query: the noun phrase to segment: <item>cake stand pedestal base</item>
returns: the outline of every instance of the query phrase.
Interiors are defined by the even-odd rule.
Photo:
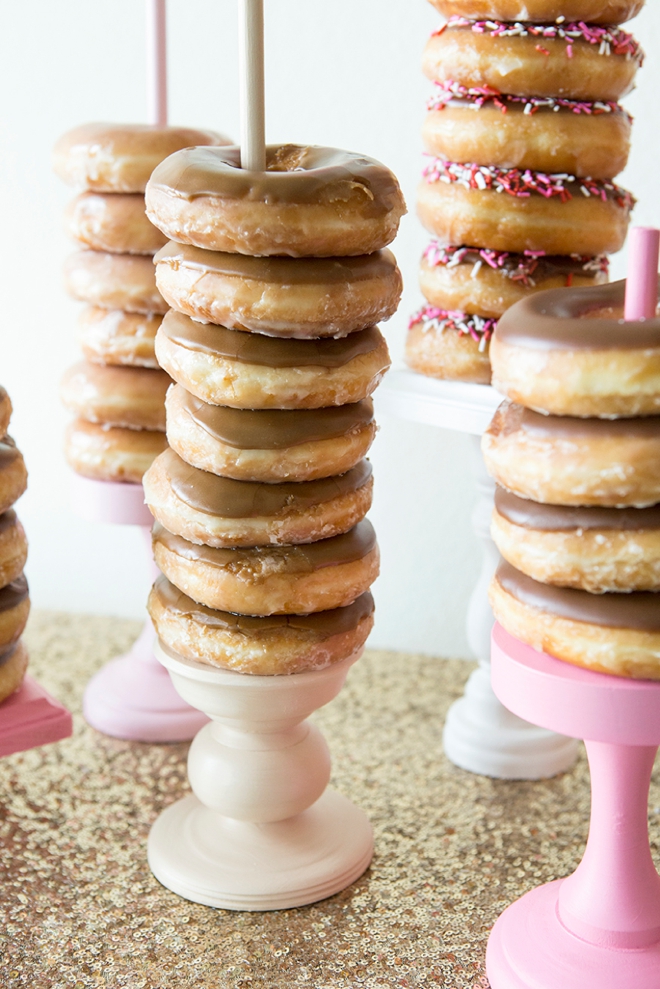
[[[27,675],[20,688],[0,705],[0,756],[5,756],[70,737],[72,733],[72,715],[42,687],[31,676]]]

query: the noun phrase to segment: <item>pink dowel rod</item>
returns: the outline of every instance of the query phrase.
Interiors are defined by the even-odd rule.
[[[147,79],[147,106],[149,123],[160,126],[166,126],[168,122],[166,28],[166,0],[145,0],[146,6],[146,57]]]
[[[653,318],[656,314],[658,298],[658,266],[660,243],[660,230],[654,228],[636,227],[629,232],[629,256],[625,303],[625,320],[630,321]]]
[[[265,132],[265,83],[264,60],[264,17],[263,0],[239,0],[239,57],[241,168],[249,170],[264,171],[266,167]]]

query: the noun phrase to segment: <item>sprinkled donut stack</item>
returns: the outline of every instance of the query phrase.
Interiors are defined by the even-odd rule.
[[[429,39],[424,56],[424,72],[435,84],[422,134],[429,157],[418,192],[418,215],[433,237],[421,260],[420,284],[427,303],[410,320],[405,359],[414,370],[434,377],[488,383],[490,379],[489,343],[498,320],[510,305],[534,292],[561,286],[592,286],[607,281],[607,255],[622,248],[634,199],[612,181],[627,162],[631,119],[617,100],[631,89],[643,55],[635,39],[616,25],[640,12],[644,0],[528,0],[430,0],[449,21]]]
[[[394,314],[400,297],[401,277],[392,254],[383,248],[393,239],[405,207],[395,177],[374,160],[331,149],[288,146],[268,147],[266,172],[242,171],[238,149],[191,148],[171,156],[153,174],[146,192],[148,216],[172,241],[155,256],[157,284],[171,308],[156,335],[156,352],[161,365],[175,381],[167,396],[167,436],[171,448],[157,458],[144,477],[145,498],[155,518],[154,557],[163,574],[152,590],[148,608],[162,642],[182,656],[249,674],[287,674],[324,667],[348,657],[363,645],[373,623],[373,601],[368,589],[378,574],[379,558],[373,529],[365,517],[372,498],[371,467],[364,458],[376,433],[370,396],[390,364],[387,346],[375,323]]]
[[[64,405],[77,416],[66,432],[65,453],[73,470],[87,477],[107,481],[140,482],[143,474],[156,455],[166,447],[164,401],[169,379],[159,368],[154,353],[154,337],[167,307],[156,286],[151,256],[165,243],[165,238],[145,217],[144,188],[154,166],[174,151],[191,144],[226,144],[227,140],[214,133],[182,128],[139,125],[88,124],[62,135],[54,150],[54,166],[58,176],[81,190],[66,212],[66,230],[83,248],[68,258],[64,269],[67,291],[87,304],[80,317],[80,339],[84,360],[69,368],[62,381],[61,392]]]
[[[26,625],[30,607],[28,587],[23,571],[27,556],[27,543],[24,530],[12,506],[24,492],[27,486],[27,473],[22,455],[7,432],[12,411],[11,401],[5,389],[0,386],[0,703],[21,686],[28,664],[28,655],[20,637]]]

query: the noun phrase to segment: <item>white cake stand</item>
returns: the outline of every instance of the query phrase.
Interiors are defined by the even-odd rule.
[[[577,742],[548,730],[535,727],[507,711],[493,693],[490,675],[491,634],[494,618],[487,596],[488,585],[499,561],[498,551],[490,536],[490,521],[493,505],[494,483],[485,470],[480,448],[480,439],[502,398],[491,386],[431,379],[407,370],[395,370],[388,375],[376,396],[377,410],[406,420],[467,433],[472,437],[474,474],[479,496],[473,515],[474,531],[483,542],[485,553],[482,571],[469,603],[467,617],[467,639],[479,662],[479,666],[469,679],[464,696],[452,705],[448,714],[443,735],[445,753],[451,761],[462,768],[478,774],[507,779],[536,779],[550,777],[571,767],[577,755]]]

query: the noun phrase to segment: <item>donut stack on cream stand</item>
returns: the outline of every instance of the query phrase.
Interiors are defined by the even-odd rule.
[[[152,170],[173,151],[192,145],[223,145],[228,141],[217,133],[167,125],[164,0],[146,0],[151,124],[86,124],[63,135],[54,148],[54,169],[60,177],[80,190],[67,209],[66,228],[80,248],[66,261],[65,276],[68,292],[86,304],[80,315],[80,340],[84,358],[65,373],[61,387],[62,401],[76,417],[67,429],[65,455],[74,472],[72,484],[74,510],[86,520],[142,526],[150,555],[150,515],[144,503],[141,477],[157,455],[166,449],[164,396],[171,379],[158,366],[154,352],[154,336],[168,307],[156,286],[152,256],[166,241],[145,214],[144,189]],[[84,716],[96,728],[110,735],[145,741],[172,741],[190,738],[205,719],[180,700],[153,654],[153,630],[148,620],[130,653],[103,667],[90,682],[84,696]]]
[[[405,357],[412,370],[439,381],[429,381],[409,372],[395,372],[382,396],[393,413],[475,435],[474,465],[480,497],[474,516],[475,529],[487,548],[483,570],[468,611],[468,639],[480,662],[464,696],[450,710],[444,733],[445,752],[461,767],[494,776],[531,778],[551,775],[571,765],[576,749],[572,742],[526,725],[505,711],[493,696],[489,681],[491,611],[485,594],[499,555],[488,534],[494,489],[484,470],[476,439],[484,430],[499,400],[490,383],[489,341],[500,317],[512,304],[543,290],[569,285],[589,287],[607,282],[607,255],[623,246],[633,200],[614,180],[627,162],[631,120],[617,100],[631,89],[642,54],[636,40],[618,25],[641,10],[642,0],[575,0],[566,4],[547,0],[430,0],[449,21],[428,40],[423,68],[435,87],[422,133],[429,157],[418,192],[418,215],[433,237],[421,260],[420,283],[427,304],[411,318]]]
[[[586,741],[592,778],[592,821],[584,859],[573,876],[543,885],[509,907],[495,925],[488,946],[488,975],[492,988],[588,989],[656,989],[660,982],[660,879],[653,864],[648,841],[648,786],[660,738],[660,323],[657,313],[659,231],[639,228],[631,232],[629,281],[599,288],[553,290],[516,304],[500,321],[492,345],[494,383],[507,397],[482,440],[487,465],[498,484],[492,531],[504,558],[491,583],[491,599],[497,622],[493,637],[493,685],[500,700],[516,713]]]
[[[163,811],[149,837],[149,863],[165,886],[194,901],[231,909],[283,909],[319,900],[349,885],[366,869],[372,854],[371,828],[365,814],[338,792],[327,788],[331,759],[321,734],[304,718],[338,694],[372,627],[374,604],[368,589],[378,574],[379,557],[373,529],[367,518],[373,483],[366,455],[375,435],[371,394],[390,364],[386,344],[375,324],[395,312],[402,288],[399,270],[386,245],[393,239],[406,206],[393,173],[373,159],[334,149],[293,145],[263,146],[263,116],[256,133],[244,124],[242,148],[191,148],[172,155],[155,170],[146,190],[148,216],[172,240],[155,257],[158,287],[172,307],[157,334],[155,352],[174,382],[167,396],[167,434],[171,449],[159,456],[145,476],[145,497],[156,519],[153,534],[155,559],[163,574],[154,585],[148,606],[159,637],[158,653],[182,696],[213,719],[193,740],[188,765],[192,794]],[[256,92],[242,101],[252,123],[263,104],[261,77],[262,6],[255,0],[242,5],[248,71],[257,72]]]

